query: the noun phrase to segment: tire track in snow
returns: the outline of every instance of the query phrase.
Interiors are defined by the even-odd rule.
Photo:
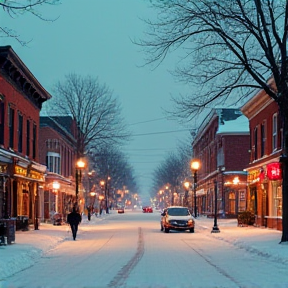
[[[227,278],[232,282],[238,286],[239,288],[243,288],[242,287],[239,282],[235,279],[228,273],[226,271],[215,264],[199,251],[199,249],[196,249],[192,247],[184,240],[183,241],[187,246],[201,257],[207,263],[211,266],[215,268],[219,273]]]
[[[111,281],[108,286],[108,287],[115,288],[124,287],[126,280],[131,272],[140,260],[142,257],[144,253],[144,243],[143,232],[140,226],[138,229],[138,243],[137,250],[135,254],[128,262],[125,266],[123,266],[117,274]]]

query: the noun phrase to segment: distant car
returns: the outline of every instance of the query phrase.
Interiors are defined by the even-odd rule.
[[[153,208],[150,206],[145,206],[142,208],[143,212],[144,213],[153,213]]]
[[[188,230],[192,233],[194,233],[195,225],[195,221],[188,208],[187,207],[177,206],[173,206],[166,208],[161,214],[160,227],[161,225],[161,231],[163,231],[168,234],[170,230],[174,230],[183,231]]]
[[[125,213],[124,212],[124,208],[122,207],[120,207],[117,209],[119,214]]]

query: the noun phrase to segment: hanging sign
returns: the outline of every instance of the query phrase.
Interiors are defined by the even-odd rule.
[[[271,180],[278,180],[282,179],[282,175],[281,164],[279,162],[275,162],[273,163],[267,164],[267,175],[270,181]]]

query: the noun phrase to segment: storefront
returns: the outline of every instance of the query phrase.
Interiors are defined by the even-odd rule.
[[[68,213],[72,211],[72,208],[76,200],[75,186],[73,184],[72,180],[64,177],[56,173],[48,172],[46,177],[46,181],[44,187],[44,199],[43,203],[44,217],[45,222],[53,223],[53,216],[58,213],[64,221]],[[80,196],[80,201],[82,198]]]
[[[248,196],[247,209],[255,214],[255,225],[261,227],[266,227],[279,230],[282,230],[282,177],[281,164],[278,162],[271,162],[255,169],[249,171],[248,176]]]

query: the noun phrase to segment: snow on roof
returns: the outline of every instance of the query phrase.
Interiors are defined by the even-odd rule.
[[[239,132],[245,133],[249,133],[249,121],[247,117],[243,115],[239,115],[239,117],[235,119],[231,120],[219,119],[219,125],[218,129],[217,134],[230,133],[241,133]]]

